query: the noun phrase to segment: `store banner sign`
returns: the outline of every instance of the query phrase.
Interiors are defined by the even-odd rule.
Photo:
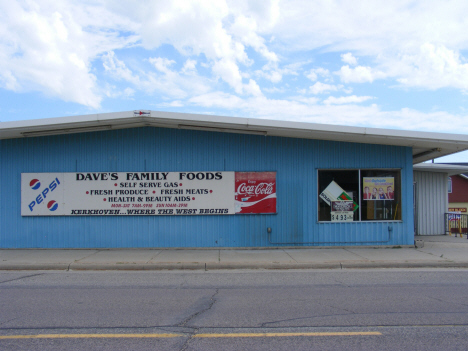
[[[21,173],[21,216],[59,216],[128,215],[226,215],[240,213],[276,213],[276,172],[94,172],[84,173]],[[244,179],[248,179],[244,187],[240,186]],[[250,211],[245,209],[250,207]]]
[[[448,211],[451,212],[461,213],[465,213],[467,212],[467,208],[449,208]]]

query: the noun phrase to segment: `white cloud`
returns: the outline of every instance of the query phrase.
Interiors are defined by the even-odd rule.
[[[262,5],[257,7],[249,2],[229,2],[221,0],[191,1],[176,0],[168,2],[161,1],[142,4],[137,3],[133,4],[131,9],[125,6],[121,8],[119,13],[125,12],[128,17],[142,24],[139,31],[143,46],[147,49],[152,49],[168,43],[185,56],[204,55],[208,61],[213,73],[232,87],[236,93],[242,93],[244,87],[243,78],[240,67],[249,67],[253,62],[247,55],[247,48],[251,48],[265,58],[269,63],[278,61],[277,55],[268,48],[263,37],[259,32],[270,27],[275,23],[279,11],[273,9],[278,6],[276,1],[267,1]]]
[[[134,71],[127,67],[125,63],[117,58],[114,52],[110,52],[102,57],[103,66],[107,74],[114,79],[118,81],[122,81],[132,85],[133,89],[148,94],[158,92],[160,97],[167,97],[179,99],[184,98],[192,94],[201,94],[209,91],[210,82],[205,78],[194,74],[186,75],[183,67],[180,73],[169,68],[176,62],[162,58],[151,58],[147,60],[156,68],[156,71]]]
[[[244,92],[250,95],[259,96],[263,95],[259,86],[254,80],[250,79],[248,84],[244,85]]]
[[[234,89],[237,94],[242,94],[242,88],[243,86],[242,81],[242,77],[239,68],[236,63],[232,60],[228,59],[220,59],[222,60],[217,60],[214,64],[212,68],[214,74],[221,78],[230,85]]]
[[[419,52],[415,54],[402,55],[400,63],[394,68],[393,73],[398,77],[397,81],[403,85],[409,87],[422,87],[430,89],[437,89],[445,87],[452,87],[468,91],[468,63],[463,62],[458,52],[448,49],[444,46],[437,46],[427,43],[421,46]]]
[[[339,71],[335,72],[340,78],[342,82],[349,83],[372,83],[376,79],[381,79],[386,78],[386,74],[384,72],[376,70],[370,67],[366,66],[358,66],[354,68],[351,68],[347,65],[341,67]]]
[[[458,52],[449,49],[442,45],[438,46],[430,43],[426,43],[417,48],[412,48],[410,52],[402,53],[395,57],[380,56],[380,62],[375,69],[369,66],[358,66],[351,69],[348,65],[342,66],[340,70],[334,73],[338,75],[343,82],[348,83],[371,83],[375,80],[380,79],[395,79],[401,86],[422,88],[432,90],[448,87],[452,87],[464,91],[468,91],[468,65]]]
[[[221,92],[213,92],[209,93],[191,97],[187,102],[200,106],[212,108],[213,107],[219,107],[232,110],[235,109],[240,109],[247,104],[244,100],[236,96],[227,93]]]
[[[353,53],[344,53],[346,54],[341,54],[341,59],[343,62],[353,66],[357,65],[357,59],[351,54]]]
[[[0,81],[5,89],[13,90],[19,92],[35,90],[40,91],[49,96],[95,108],[99,107],[101,99],[96,76],[91,71],[91,63],[98,53],[117,47],[124,47],[131,38],[119,37],[118,33],[121,27],[134,28],[131,23],[121,17],[112,15],[105,8],[89,7],[83,8],[73,3],[45,0],[40,2],[32,1],[5,1],[0,6]],[[91,30],[84,30],[85,26],[90,25],[90,21],[97,17],[101,18],[93,26]]]
[[[457,125],[457,133],[468,133],[468,126],[465,122],[468,115],[454,114],[442,111],[426,113],[407,108],[389,111],[383,111],[375,104],[367,106],[352,104],[331,104],[327,105],[318,104],[318,99],[305,99],[301,97],[290,97],[286,99],[268,99],[264,96],[241,99],[231,94],[220,92],[216,92],[190,98],[189,102],[195,106],[213,109],[220,108],[229,110],[250,118],[261,118],[316,123],[328,123],[332,124],[380,128],[446,132],[453,132],[452,125]]]
[[[274,87],[270,88],[263,88],[263,91],[268,93],[279,94],[277,93],[282,93],[286,92],[286,88],[283,88]],[[304,92],[305,94],[305,91]]]
[[[167,74],[168,73],[171,71],[169,67],[176,63],[174,60],[170,60],[166,58],[163,58],[160,57],[156,58],[149,58],[149,60],[148,61],[153,64],[155,68],[159,71]]]
[[[338,91],[339,87],[335,85],[332,85],[319,82],[316,82],[314,85],[309,88],[310,93],[315,94],[315,95],[318,94],[327,93],[333,91]]]
[[[139,77],[135,76],[131,70],[127,68],[124,62],[116,58],[115,53],[111,51],[102,56],[103,66],[106,71],[112,74],[114,78],[120,80],[124,80],[136,85],[140,85],[140,81]]]
[[[187,59],[182,69],[182,72],[186,74],[195,74],[196,72],[196,67],[197,61],[189,59]]]
[[[103,92],[107,97],[115,99],[132,99],[133,101],[133,97],[135,94],[135,90],[131,88],[126,88],[122,90],[115,86],[116,85],[111,85],[107,84],[105,88],[103,88]]]
[[[270,62],[277,62],[278,58],[276,54],[270,51],[265,44],[265,39],[256,33],[258,32],[257,23],[255,19],[251,17],[247,17],[243,15],[238,15],[235,19],[234,24],[228,30],[235,35],[235,37],[239,38],[242,43],[255,49],[259,53],[266,59]]]
[[[281,71],[280,70],[276,70],[264,71],[259,70],[254,73],[258,74],[256,75],[262,77],[272,82],[273,83],[277,83],[281,81],[283,77],[283,75]]]
[[[352,95],[350,96],[335,97],[331,96],[329,97],[325,100],[322,102],[326,105],[330,105],[334,104],[337,105],[355,103],[360,103],[374,98],[370,96],[360,96]]]
[[[455,88],[468,93],[468,63],[463,54],[468,47],[465,15],[468,11],[468,1],[449,0],[441,2],[401,1],[380,2],[363,0],[361,7],[344,0],[291,1],[177,0],[128,3],[116,0],[92,2],[84,1],[21,0],[0,2],[0,87],[16,92],[39,91],[50,96],[98,109],[103,98],[125,98],[138,99],[138,94],[153,95],[156,104],[164,99],[165,106],[178,107],[188,104],[239,111],[255,116],[312,121],[327,121],[329,116],[337,123],[373,124],[374,118],[385,118],[379,126],[426,129],[424,122],[441,131],[441,117],[453,127],[467,116],[442,112],[421,113],[408,109],[395,109],[389,112],[381,111],[377,105],[359,106],[365,96],[328,97],[323,104],[314,95],[336,92],[351,94],[352,88],[332,83],[334,77],[339,77],[343,83],[370,83],[386,78],[386,86],[423,89]],[[262,92],[284,93],[276,100],[263,97]],[[327,68],[333,67],[341,57],[340,69],[332,74]],[[305,88],[304,76],[314,83],[309,89]],[[286,92],[303,96],[285,96]],[[373,94],[360,91],[360,96]]]
[[[289,100],[302,103],[309,106],[317,104],[320,100],[319,98],[315,97],[293,96],[295,97],[289,97],[288,100]]]
[[[324,77],[330,77],[330,73],[328,69],[320,68],[315,68],[317,69],[312,69],[306,73],[306,77],[312,81],[316,81],[317,80],[319,76]]]
[[[292,75],[296,76],[300,73],[297,73],[306,62],[297,62],[280,67],[279,67],[278,63],[274,62],[270,62],[262,67],[262,69],[255,71],[255,74],[260,77],[267,79],[273,83],[277,83],[281,81],[285,75]]]
[[[291,0],[281,8],[282,19],[272,32],[278,42],[287,43],[288,50],[298,52],[317,50],[340,54],[346,65],[338,72],[343,82],[355,83],[372,82],[378,79],[398,80],[399,84],[408,88],[437,89],[449,86],[466,92],[466,58],[462,54],[468,47],[468,35],[464,13],[468,13],[468,2],[461,0],[452,0],[440,2],[410,1],[392,1],[383,3],[370,0],[363,0],[357,8],[354,3],[342,0],[317,0],[312,4],[302,0]],[[365,56],[368,61],[355,68],[357,61],[354,55]],[[309,78],[313,80],[318,78],[312,73]]]
[[[184,103],[182,101],[178,100],[175,100],[168,103],[161,103],[157,104],[157,106],[162,107],[184,107]]]
[[[289,49],[301,51],[325,48],[329,51],[336,51],[343,52],[352,51],[356,54],[363,55],[377,56],[385,52],[392,52],[396,53],[418,43],[431,42],[438,44],[442,43],[455,48],[467,47],[465,14],[468,13],[468,3],[463,0],[450,0],[441,2],[411,1],[388,1],[384,3],[370,0],[362,0],[359,7],[353,2],[342,0],[317,0],[312,3],[305,0],[292,0],[281,4],[281,19],[275,27],[273,33],[278,41],[287,42]]]
[[[261,4],[218,0],[186,2],[182,0],[126,4],[112,0],[93,4],[80,2],[43,0],[30,0],[26,2],[3,2],[0,6],[0,83],[4,88],[17,91],[38,90],[65,100],[77,102],[98,109],[104,91],[100,92],[90,63],[104,53],[139,42],[147,49],[157,48],[164,44],[170,44],[184,56],[203,55],[213,73],[227,83],[239,94],[244,89],[252,93],[252,82],[242,82],[246,74],[239,68],[251,66],[254,61],[247,56],[247,47],[258,53],[268,62],[279,62],[278,56],[268,46],[261,32],[272,28],[280,17],[278,1],[265,1]],[[152,60],[159,71],[168,69],[167,62]],[[279,79],[277,74],[272,73],[272,80]],[[189,72],[189,65],[183,72]]]

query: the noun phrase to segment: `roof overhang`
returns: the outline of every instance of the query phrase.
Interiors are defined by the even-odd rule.
[[[446,173],[450,176],[456,175],[460,175],[463,173],[467,173],[468,171],[468,166],[453,165],[433,163],[419,163],[421,164],[417,164],[413,165],[413,170],[416,171],[429,172]]]
[[[92,131],[109,130],[140,127],[156,127],[201,130],[219,132],[235,133],[324,140],[359,143],[391,145],[411,147],[413,151],[413,163],[417,163],[466,150],[468,150],[468,135],[422,132],[345,126],[248,118],[228,117],[143,110],[67,117],[27,120],[0,123],[0,139],[6,139],[77,133]]]

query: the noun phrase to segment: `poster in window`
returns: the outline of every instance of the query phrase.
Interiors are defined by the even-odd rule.
[[[394,177],[363,177],[363,193],[362,200],[394,200],[395,186]]]

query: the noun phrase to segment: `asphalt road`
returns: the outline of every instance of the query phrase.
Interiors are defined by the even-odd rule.
[[[468,350],[468,270],[372,270],[292,271],[126,272],[0,272],[0,350],[271,350]]]

